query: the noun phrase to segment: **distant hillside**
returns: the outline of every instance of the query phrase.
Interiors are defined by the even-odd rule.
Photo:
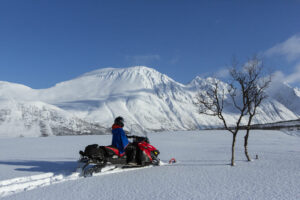
[[[99,134],[107,134],[108,130],[100,125],[99,124],[87,122],[69,113],[54,106],[45,103],[39,102],[26,102],[4,101],[2,99],[0,106],[0,137],[16,137],[31,136],[74,135]]]
[[[260,124],[256,124],[251,127],[254,129],[258,129],[275,130],[288,130],[292,131],[295,130],[299,130],[300,132],[300,119],[296,119],[298,120],[292,120],[276,122],[272,123]]]

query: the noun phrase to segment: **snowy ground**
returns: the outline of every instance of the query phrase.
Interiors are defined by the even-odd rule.
[[[197,131],[193,132],[180,132],[158,133],[149,134],[150,141],[161,151],[160,159],[166,163],[171,157],[175,157],[179,162],[175,164],[141,169],[108,172],[89,178],[81,178],[74,172],[79,150],[90,144],[97,143],[103,145],[109,144],[112,136],[71,136],[61,137],[0,139],[0,198],[4,200],[10,199],[29,200],[43,200],[62,199],[67,200],[86,199],[90,200],[107,199],[198,199],[222,199],[227,200],[262,199],[284,199],[295,200],[300,199],[300,137],[288,135],[278,131],[256,131],[251,134],[250,139],[249,150],[253,157],[258,153],[259,159],[252,162],[246,162],[243,154],[242,135],[238,138],[235,167],[230,166],[230,155],[231,135],[224,131]]]

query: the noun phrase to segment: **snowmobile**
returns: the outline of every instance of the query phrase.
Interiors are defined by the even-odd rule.
[[[157,156],[161,153],[155,147],[151,145],[149,139],[146,135],[142,136],[132,135],[127,138],[132,140],[131,145],[135,147],[131,153],[132,158],[129,164],[126,153],[120,154],[118,149],[113,146],[100,146],[96,144],[89,145],[85,147],[84,151],[80,151],[79,153],[81,157],[78,162],[79,162],[79,168],[80,172],[84,177],[91,176],[95,173],[101,172],[103,168],[109,166],[114,166],[110,169],[123,168],[130,168],[143,167],[151,165],[156,166],[160,164],[160,160]]]

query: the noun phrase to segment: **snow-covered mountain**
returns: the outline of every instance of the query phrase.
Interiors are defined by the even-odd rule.
[[[5,82],[0,82],[0,101],[13,102],[35,108],[43,113],[43,108],[48,107],[56,112],[58,118],[62,116],[62,120],[58,123],[51,123],[52,129],[59,124],[69,125],[70,120],[80,121],[89,124],[84,127],[91,126],[90,124],[109,128],[115,117],[120,115],[124,117],[126,121],[126,128],[130,130],[131,125],[138,124],[144,128],[152,131],[167,130],[187,130],[220,126],[221,122],[217,118],[201,115],[197,113],[197,108],[193,103],[195,97],[200,90],[206,87],[210,87],[214,79],[197,77],[186,85],[177,82],[165,75],[151,68],[138,66],[140,67],[120,68],[109,68],[92,71],[72,80],[67,81],[57,84],[53,87],[47,89],[35,90],[23,85]],[[300,98],[296,89],[290,87],[282,83],[276,83],[268,90],[269,96],[268,100],[263,103],[255,120],[256,123],[262,123],[295,119],[299,118],[300,112]],[[11,109],[11,113],[18,113],[18,109],[12,110],[13,106],[6,104],[0,107],[4,110]],[[226,114],[233,124],[236,114],[228,110]],[[28,112],[32,109],[24,110],[25,115],[36,116],[34,112]],[[24,119],[19,117],[16,123],[21,123],[25,124]],[[0,124],[1,131],[5,130],[5,126]],[[81,132],[73,126],[67,126],[74,128],[77,132]],[[226,87],[226,83],[222,83],[222,87]]]
[[[0,100],[0,137],[12,137],[35,136],[65,135],[99,134],[105,134],[109,131],[98,124],[85,121],[67,112],[52,105],[47,104],[42,102],[26,102],[11,100]]]

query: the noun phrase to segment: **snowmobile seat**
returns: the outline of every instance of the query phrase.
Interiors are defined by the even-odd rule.
[[[106,150],[107,154],[111,156],[116,155],[120,157],[123,157],[125,154],[125,152],[121,154],[120,154],[118,149],[115,147],[111,145],[107,146],[104,146],[105,150]]]

